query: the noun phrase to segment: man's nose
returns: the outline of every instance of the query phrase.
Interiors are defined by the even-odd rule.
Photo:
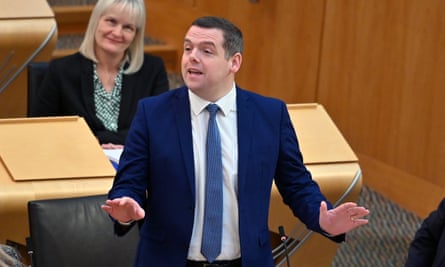
[[[192,49],[189,55],[189,57],[190,61],[197,62],[199,62],[199,58],[198,51],[197,49]]]

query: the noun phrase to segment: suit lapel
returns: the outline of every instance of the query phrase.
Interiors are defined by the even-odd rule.
[[[237,87],[237,116],[238,138],[238,179],[239,191],[243,188],[243,186],[249,165],[249,153],[251,150],[251,139],[253,135],[253,113],[251,105],[248,94],[243,90]]]
[[[175,118],[175,124],[180,144],[182,156],[186,170],[186,175],[189,180],[190,189],[195,197],[195,179],[193,153],[193,141],[191,125],[190,109],[190,105],[188,97],[187,88],[184,87],[179,89],[173,101],[174,101],[172,108],[174,108]],[[244,188],[243,186],[247,173],[249,161],[249,153],[251,150],[251,139],[253,135],[253,113],[250,101],[249,96],[244,90],[237,88],[237,107],[238,141],[238,161],[238,181],[239,189]]]
[[[174,111],[175,117],[175,125],[176,127],[181,149],[182,157],[181,157],[184,161],[184,165],[186,169],[186,175],[189,181],[190,189],[193,194],[193,198],[195,195],[195,183],[194,164],[193,145],[193,141],[191,124],[190,105],[188,95],[187,87],[183,87],[177,90],[176,96],[174,100],[173,108],[176,110]]]

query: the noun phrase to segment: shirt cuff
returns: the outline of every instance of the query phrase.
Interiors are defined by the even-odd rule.
[[[134,221],[135,220],[131,220],[127,222],[122,222],[118,220],[117,221],[120,225],[127,226],[131,225]]]

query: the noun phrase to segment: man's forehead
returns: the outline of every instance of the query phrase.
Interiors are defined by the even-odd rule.
[[[204,28],[193,25],[187,32],[185,37],[185,41],[192,42],[208,42],[216,44],[221,44],[223,39],[223,35],[222,30],[214,28]]]

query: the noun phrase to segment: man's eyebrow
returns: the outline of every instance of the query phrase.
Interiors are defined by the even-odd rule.
[[[213,47],[216,47],[215,43],[210,41],[203,41],[205,42],[202,42],[199,44],[211,46]]]
[[[197,43],[200,45],[208,45],[214,47],[216,47],[215,43],[211,41],[204,41]],[[193,43],[190,39],[186,38],[184,39],[184,43]]]

